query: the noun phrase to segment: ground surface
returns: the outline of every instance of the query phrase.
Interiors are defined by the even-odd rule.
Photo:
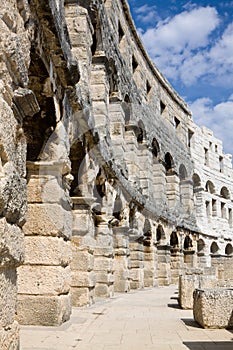
[[[179,309],[177,302],[177,288],[174,286],[169,286],[134,292],[127,294],[118,294],[113,298],[108,300],[95,302],[96,304],[88,308],[74,308],[71,320],[60,327],[44,327],[22,326],[21,333],[21,350],[139,350],[181,350],[185,349],[194,350],[233,350],[233,333],[227,330],[208,330],[200,328],[193,320],[192,311]]]

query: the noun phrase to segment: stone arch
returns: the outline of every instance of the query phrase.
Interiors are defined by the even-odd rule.
[[[215,192],[215,187],[213,183],[209,180],[206,182],[205,190],[206,188],[206,191],[212,194],[216,193]]]
[[[130,98],[128,94],[126,94],[124,98],[124,101],[122,103],[122,108],[124,112],[125,120],[125,125],[128,125],[130,123],[132,111],[131,108],[131,103]]]
[[[230,194],[228,189],[226,188],[228,187],[223,186],[220,191],[220,196],[226,199],[230,199]]]
[[[121,199],[119,195],[117,194],[114,204],[113,212],[113,216],[118,220],[121,221],[122,217],[121,215],[123,208],[123,204]]]
[[[70,196],[78,196],[78,197],[83,195],[83,190],[82,185],[86,186],[86,180],[84,184],[81,184],[81,179],[83,174],[84,162],[85,154],[86,154],[83,143],[79,140],[76,140],[71,146],[70,150],[70,154],[69,156],[71,163],[71,173],[73,177],[73,180],[71,184],[70,192]]]
[[[188,176],[188,174],[186,168],[182,163],[179,168],[179,175],[180,181],[186,180]]]
[[[193,182],[193,186],[194,192],[195,192],[200,189],[201,185],[201,180],[199,175],[195,173],[194,173],[192,177]]]
[[[178,236],[176,231],[173,231],[170,236],[170,246],[173,248],[178,248],[179,244],[179,241]]]
[[[233,249],[232,244],[228,243],[225,248],[225,254],[229,256],[230,255],[232,255],[233,251]]]
[[[210,253],[213,254],[217,254],[219,250],[218,244],[216,242],[212,242],[212,243],[210,247]]]
[[[203,239],[199,239],[197,242],[197,253],[200,254],[204,254],[205,244],[204,240]]]
[[[158,243],[159,243],[166,238],[164,229],[162,225],[160,224],[159,224],[156,230],[156,239]]]
[[[57,106],[57,111],[54,102],[54,94],[48,71],[45,64],[34,48],[31,51],[31,61],[29,69],[29,79],[28,88],[34,93],[29,96],[22,96],[20,93],[23,104],[23,97],[26,99],[24,103],[34,105],[35,113],[31,111],[25,111],[26,114],[23,119],[23,127],[27,142],[27,160],[34,161],[44,158],[43,151],[49,138],[55,130],[57,123],[57,117],[58,109],[62,110],[62,106]],[[20,99],[17,95],[14,97],[16,106],[18,107],[20,103]],[[38,108],[35,106],[38,105]]]
[[[118,85],[119,85],[118,73],[117,68],[115,62],[112,58],[110,58],[108,64],[108,69],[109,87],[109,98],[114,97],[114,95],[119,89]]]
[[[165,155],[164,160],[164,165],[166,170],[166,174],[168,175],[173,174],[174,166],[174,162],[173,158],[169,152],[168,151]]]
[[[93,30],[92,40],[92,44],[91,49],[93,57],[98,51],[102,51],[103,49],[103,42],[101,25],[101,21],[97,12],[96,12],[92,22],[94,31]]]
[[[143,229],[143,233],[144,241],[143,239],[144,246],[151,246],[152,242],[151,243],[152,239],[152,230],[151,225],[149,219],[146,218],[145,221]]]
[[[137,140],[138,144],[141,144],[145,142],[146,140],[146,132],[144,124],[141,120],[139,120],[138,125],[137,136]]]
[[[151,145],[152,155],[153,153],[153,158],[154,160],[158,160],[160,153],[160,147],[158,141],[157,142],[156,138],[153,138]]]
[[[186,235],[184,241],[184,249],[187,250],[193,247],[192,240],[190,237],[190,235]]]

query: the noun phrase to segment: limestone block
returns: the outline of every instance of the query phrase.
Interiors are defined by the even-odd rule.
[[[17,266],[23,262],[24,256],[24,236],[21,229],[18,226],[7,223],[5,218],[1,218],[0,221],[0,267],[13,266]]]
[[[95,288],[94,294],[95,292],[95,297],[107,297],[105,298],[111,297],[112,293],[112,291],[108,285],[104,284],[97,284]]]
[[[7,327],[0,330],[0,349],[3,350],[19,350],[19,331],[20,331],[18,322],[14,321],[13,323],[7,326]]]
[[[121,279],[123,280],[118,280],[114,282],[114,290],[115,292],[124,293],[129,291],[130,289],[130,284],[129,280],[125,280]]]
[[[68,293],[70,289],[71,279],[71,273],[69,267],[64,268],[60,266],[33,266],[23,265],[18,268],[18,293],[21,294],[46,295],[44,294],[56,295]]]
[[[62,197],[64,197],[64,191],[55,176],[50,175],[32,176],[33,175],[29,176],[29,180],[27,186],[27,193],[28,203],[59,203]]]
[[[71,286],[74,287],[94,287],[96,283],[96,276],[94,272],[75,271],[72,272],[72,277]]]
[[[77,307],[79,307],[87,305],[91,305],[93,303],[94,289],[90,290],[90,288],[83,288],[71,287],[71,294],[72,306]]]
[[[25,325],[32,325],[53,326],[57,326],[61,325],[65,321],[69,320],[71,312],[71,298],[70,293],[66,295],[54,296],[43,296],[33,295],[29,296],[21,295],[18,296],[17,319],[20,324]]]
[[[25,236],[25,258],[24,263],[28,265],[40,265],[43,261],[43,265],[48,265],[67,266],[71,262],[72,256],[71,242],[66,241],[62,238],[55,237],[33,236]]]
[[[92,221],[90,216],[88,212],[83,210],[72,210],[73,218],[72,235],[84,235],[92,232]]]
[[[5,178],[0,180],[0,212],[1,216],[5,216],[9,223],[14,223],[18,224],[22,226],[25,223],[27,210],[26,180],[22,178],[16,173]]]
[[[113,267],[113,259],[103,258],[97,257],[99,258],[95,258],[94,263],[94,270],[97,271],[104,271],[108,272],[112,271]]]
[[[96,247],[94,251],[94,255],[97,256],[101,256],[106,257],[113,258],[114,254],[114,252],[112,248],[113,247]]]
[[[71,211],[64,208],[57,204],[46,204],[28,204],[28,217],[27,221],[24,226],[24,231],[25,235],[55,236],[60,236],[70,238],[72,233],[72,215]]]
[[[93,270],[94,264],[94,256],[87,251],[83,251],[81,250],[73,244],[72,245],[72,258],[71,265],[70,265],[72,270],[85,271],[89,271]]]
[[[202,327],[207,328],[233,328],[233,317],[232,313],[233,307],[233,289],[231,288],[227,289],[223,288],[218,288],[216,289],[196,289],[194,292],[194,299],[193,312],[195,321],[199,323]]]
[[[113,283],[114,281],[114,275],[110,273],[100,272],[96,272],[96,281],[99,283],[107,284],[108,285]]]
[[[9,269],[5,270],[1,270],[0,275],[0,326],[5,327],[7,327],[13,323],[15,314],[17,297],[17,279],[16,270],[14,269]]]

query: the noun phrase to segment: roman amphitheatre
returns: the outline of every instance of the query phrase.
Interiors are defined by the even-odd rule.
[[[129,293],[136,290],[180,284],[179,302],[183,308],[192,308],[192,294],[195,288],[211,288],[220,292],[232,287],[233,189],[232,156],[224,153],[222,141],[216,138],[209,128],[196,126],[187,105],[149,58],[136,31],[126,0],[30,0],[2,0],[0,7],[1,49],[0,112],[1,229],[0,346],[2,350],[19,349],[19,325],[58,326],[71,319],[72,307],[88,307],[101,298],[111,298],[116,293]]]

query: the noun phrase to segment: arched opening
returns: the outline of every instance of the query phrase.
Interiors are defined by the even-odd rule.
[[[143,229],[143,234],[144,238],[143,240],[144,246],[149,246],[147,247],[151,246],[152,232],[150,221],[147,219],[146,218]]]
[[[206,188],[206,191],[212,194],[216,193],[215,192],[215,189],[214,184],[210,181],[208,180],[206,183],[205,190]]]
[[[137,139],[138,144],[141,144],[145,142],[146,140],[146,134],[145,127],[142,121],[140,120],[138,123]]]
[[[230,199],[230,194],[228,189],[224,186],[223,188],[222,186],[220,193],[221,197],[225,198],[226,199]]]
[[[114,95],[117,91],[118,93],[118,74],[116,66],[114,60],[110,58],[109,61],[108,68],[109,86],[109,98],[114,97]]]
[[[156,230],[156,239],[159,244],[161,241],[161,240],[165,239],[165,233],[162,225],[158,225],[157,229]]]
[[[173,231],[170,236],[170,246],[173,248],[178,248],[179,244],[179,242],[177,232]]]
[[[200,254],[204,254],[205,244],[203,240],[201,239],[200,238],[197,242],[197,253]]]
[[[186,179],[187,179],[188,174],[187,173],[186,167],[182,164],[181,164],[179,168],[179,175],[180,181],[182,181]]]
[[[171,157],[170,153],[166,153],[165,156],[164,160],[164,164],[166,171],[167,175],[173,174],[174,162],[172,156]]]
[[[121,200],[119,195],[117,195],[114,203],[113,215],[117,220],[121,221],[122,217],[121,215],[123,207],[122,200]]]
[[[225,254],[229,256],[232,255],[233,251],[233,250],[232,246],[229,242],[226,246],[225,250]]]
[[[189,235],[186,235],[184,241],[184,249],[187,250],[191,249],[193,247],[192,240]]]
[[[219,248],[216,242],[213,242],[211,245],[210,250],[211,254],[217,254],[219,250]]]
[[[153,156],[156,161],[159,158],[160,148],[158,143],[156,139],[154,138],[153,138],[151,146]]]
[[[48,72],[45,65],[40,56],[36,53],[34,47],[31,52],[31,63],[29,69],[29,80],[28,87],[35,95],[39,108],[37,113],[32,115],[25,115],[23,122],[23,127],[27,142],[27,160],[31,161],[35,161],[40,159],[44,159],[43,151],[49,138],[55,130],[57,124],[56,117],[56,112],[54,102],[54,96]]]
[[[125,125],[128,125],[130,123],[131,115],[131,104],[129,96],[126,94],[123,102],[122,103],[122,108],[124,112],[125,120]]]
[[[72,145],[70,149],[71,172],[73,176],[73,180],[71,184],[70,192],[70,196],[78,196],[78,197],[83,195],[83,190],[81,185],[81,181],[83,177],[84,166],[85,150],[83,144],[80,140],[76,140]]]
[[[201,181],[199,175],[195,173],[194,173],[192,178],[193,182],[193,185],[194,193],[200,190],[201,185]]]

